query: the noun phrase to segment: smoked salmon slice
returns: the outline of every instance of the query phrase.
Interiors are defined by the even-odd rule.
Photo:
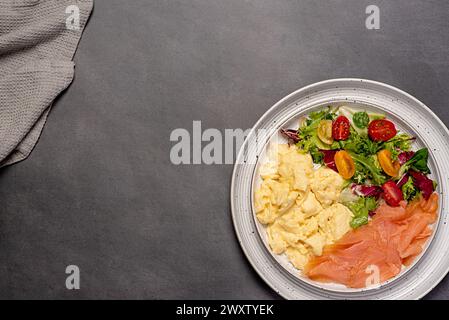
[[[429,226],[437,220],[438,202],[438,195],[434,192],[428,200],[421,198],[408,204],[403,200],[398,207],[393,207],[383,204],[377,209],[374,217],[368,224],[349,232],[334,244],[325,246],[321,256],[316,256],[310,259],[304,270],[305,275],[314,281],[339,283],[354,288],[362,288],[371,284],[373,268],[378,268],[378,281],[383,282],[399,274],[403,265],[407,266],[411,264],[417,256],[421,253],[426,242],[433,232]]]

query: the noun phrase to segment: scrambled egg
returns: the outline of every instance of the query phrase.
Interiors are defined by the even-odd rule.
[[[351,229],[349,224],[353,216],[352,212],[345,206],[338,202],[344,182],[343,178],[333,170],[324,167],[314,170],[311,155],[299,153],[296,147],[285,144],[275,145],[275,152],[271,149],[268,156],[268,161],[261,166],[259,173],[263,181],[255,193],[254,204],[257,218],[266,228],[269,244],[275,254],[286,254],[290,262],[301,271],[312,255],[321,255],[324,245],[333,243]]]

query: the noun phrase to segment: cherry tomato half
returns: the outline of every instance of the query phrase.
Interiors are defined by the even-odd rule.
[[[396,177],[399,173],[400,167],[399,161],[392,161],[391,157],[391,153],[388,149],[383,149],[377,153],[377,157],[380,164],[384,172],[388,174],[388,175],[392,177]]]
[[[386,141],[394,137],[397,133],[394,123],[388,120],[384,119],[377,119],[379,120],[374,120],[369,124],[368,129],[368,134],[370,138],[374,141]]]
[[[337,169],[340,175],[345,179],[350,179],[355,173],[355,165],[354,161],[348,152],[343,150],[341,150],[336,153],[334,158]]]
[[[402,192],[399,188],[395,182],[390,180],[383,184],[382,188],[383,190],[383,196],[388,205],[393,206],[399,206],[399,203],[403,200],[403,196]]]
[[[332,125],[332,120],[321,120],[318,126],[317,133],[319,139],[324,143],[329,145],[333,143],[334,139],[333,138],[332,129],[333,123]]]
[[[349,137],[350,133],[350,123],[348,118],[342,115],[339,115],[334,121],[332,127],[332,134],[334,139],[337,140],[345,140]]]

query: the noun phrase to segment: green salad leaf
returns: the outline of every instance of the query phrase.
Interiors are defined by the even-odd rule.
[[[355,162],[355,173],[351,180],[355,183],[358,184],[364,184],[370,175],[370,173],[368,169],[364,166],[358,162]]]
[[[320,111],[311,112],[308,116],[306,120],[304,125],[299,128],[299,132],[300,131],[305,135],[309,134],[317,129],[320,121],[323,120],[333,120],[336,116],[336,114],[330,106],[326,109],[324,109]]]
[[[316,146],[310,149],[309,148],[309,152],[312,157],[313,162],[317,164],[323,164],[324,155]]]
[[[373,141],[366,135],[361,135],[351,128],[349,138],[345,141],[340,141],[340,147],[344,149],[349,152],[360,154],[364,156],[370,156],[376,154],[380,149],[379,143]]]
[[[350,226],[354,229],[358,228],[359,227],[368,223],[369,219],[368,220],[369,214],[367,213],[366,215],[362,215],[354,217],[353,218],[350,223]]]
[[[387,141],[380,144],[380,148],[389,150],[391,154],[392,160],[394,161],[398,159],[398,155],[402,152],[409,151],[411,150],[411,144],[414,139],[414,138],[404,133],[399,133],[394,137]]]
[[[368,223],[369,212],[373,211],[377,208],[378,204],[374,197],[366,197],[360,196],[356,201],[348,203],[345,205],[353,212],[354,216],[350,224],[352,228],[357,228],[363,225]]]
[[[400,169],[398,177],[399,176],[401,176],[410,169],[412,169],[421,172],[425,174],[429,174],[430,173],[430,169],[429,169],[427,164],[428,160],[428,150],[427,148],[423,148],[415,152],[415,153],[412,158],[402,165]]]
[[[419,190],[414,184],[412,177],[409,177],[407,181],[402,187],[401,189],[403,194],[403,198],[407,201],[413,200],[419,193]]]
[[[356,173],[353,178],[360,179],[360,175],[364,175],[363,182],[367,179],[371,180],[372,184],[377,185],[382,185],[387,179],[385,175],[382,172],[375,160],[373,156],[365,156],[361,154],[357,154],[353,152],[349,152],[356,165]],[[355,182],[360,183],[359,181],[354,180]]]
[[[344,149],[350,153],[356,164],[356,170],[352,180],[356,183],[360,184],[365,182],[368,180],[377,185],[383,184],[387,179],[378,161],[377,153],[384,148],[390,150],[393,160],[397,160],[399,153],[403,151],[409,151],[411,148],[411,142],[413,138],[406,134],[401,133],[386,142],[376,142],[371,140],[368,136],[359,134],[355,130],[351,129],[351,133],[349,137],[346,141],[340,141],[340,147]]]
[[[326,145],[318,138],[317,131],[318,126],[321,120],[330,120],[335,119],[336,115],[332,108],[328,106],[328,108],[320,111],[312,112],[309,114],[305,122],[300,127],[298,130],[298,135],[300,140],[297,145],[301,152],[310,153],[313,159],[314,163],[322,164],[323,156],[319,149],[329,149],[333,146]],[[335,148],[338,145],[334,145]]]
[[[370,121],[370,119],[368,113],[364,111],[360,112],[355,112],[353,115],[353,121],[355,126],[361,129],[367,128]]]
[[[401,150],[397,149],[394,145],[393,143],[385,143],[384,146],[385,149],[389,150],[391,155],[391,159],[392,161],[396,161],[397,160],[399,155],[401,152]]]

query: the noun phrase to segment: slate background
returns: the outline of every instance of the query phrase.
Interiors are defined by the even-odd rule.
[[[96,0],[94,11],[76,56],[76,77],[74,83],[56,102],[40,141],[28,160],[0,171],[0,298],[65,299],[79,298],[212,299],[275,299],[279,298],[256,274],[245,259],[234,234],[229,209],[229,189],[232,165],[172,165],[169,159],[171,131],[177,128],[192,129],[192,120],[201,120],[204,128],[249,128],[273,104],[287,94],[305,85],[328,78],[357,77],[378,80],[398,87],[412,94],[425,103],[448,125],[449,39],[449,1],[279,0],[151,0]],[[75,264],[81,268],[81,290],[71,292],[65,288],[65,266]],[[373,3],[380,7],[381,30],[365,29],[365,7]],[[449,298],[447,277],[427,298]]]

